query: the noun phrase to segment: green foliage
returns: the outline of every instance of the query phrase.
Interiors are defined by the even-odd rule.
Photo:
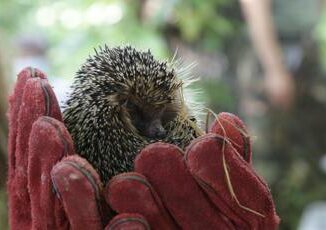
[[[302,211],[310,204],[316,201],[325,199],[326,189],[325,183],[320,182],[325,180],[325,176],[318,175],[314,175],[315,169],[309,167],[305,172],[301,172],[301,165],[298,161],[294,161],[286,173],[283,178],[279,178],[279,183],[278,181],[277,187],[274,187],[273,196],[274,197],[278,213],[282,219],[281,225],[283,229],[289,229],[289,230],[298,228],[298,224],[302,215]],[[305,177],[300,180],[293,179],[294,173],[296,178],[299,174]]]
[[[326,12],[322,12],[324,13],[322,15],[315,31],[315,36],[317,39],[319,43],[320,52],[320,56],[324,71],[325,69],[326,71]]]
[[[80,0],[68,1],[40,1],[41,3],[34,1],[22,1],[14,5],[8,1],[2,0],[0,10],[0,25],[5,31],[14,41],[16,37],[27,34],[44,37],[49,43],[48,57],[51,64],[49,76],[59,76],[67,78],[71,78],[82,62],[86,59],[88,55],[93,53],[93,48],[97,48],[100,45],[107,44],[111,46],[118,45],[130,44],[143,49],[147,49],[150,47],[155,56],[159,58],[167,57],[168,53],[163,39],[153,28],[147,27],[142,25],[137,17],[138,2],[120,1],[95,1],[84,1]],[[113,6],[121,10],[121,19],[113,23],[93,23],[87,21],[87,15],[92,7],[95,8],[108,7]],[[71,19],[69,13],[81,17],[79,24],[75,26],[71,23]],[[55,17],[54,22],[49,21],[51,17]],[[64,13],[68,14],[64,20]],[[117,9],[111,12],[117,12]]]
[[[218,112],[225,111],[234,111],[235,109],[236,103],[236,99],[229,85],[221,81],[217,81],[216,79],[211,79],[207,80],[204,80],[197,83],[196,87],[202,89],[202,93],[207,102],[207,107],[213,110]]]
[[[186,42],[193,43],[199,43],[200,46],[206,50],[215,50],[221,47],[225,40],[236,32],[240,24],[236,18],[232,18],[232,14],[228,14],[232,8],[232,10],[237,9],[238,1],[214,0],[206,1],[204,5],[201,0],[192,0],[188,1],[178,1],[174,10],[176,17],[176,24],[180,31],[182,37]]]
[[[85,1],[80,0],[68,1],[17,1],[14,5],[10,1],[0,0],[0,27],[4,28],[9,37],[14,38],[26,34],[33,34],[45,37],[49,44],[49,48],[50,75],[71,78],[80,65],[88,55],[92,53],[93,48],[105,43],[112,45],[130,44],[140,48],[146,49],[150,47],[157,58],[166,58],[169,54],[164,37],[158,29],[166,24],[166,9],[169,9],[170,16],[174,18],[174,24],[180,32],[181,38],[187,42],[194,44],[207,51],[213,52],[221,47],[224,42],[237,31],[240,24],[236,18],[232,17],[232,13],[236,14],[239,12],[233,12],[235,7],[238,11],[236,0],[229,1],[223,0],[214,0],[206,1],[204,5],[200,0],[182,1],[169,0],[163,2],[152,22],[140,22],[139,13],[140,1],[119,1],[115,0]],[[110,24],[90,24],[85,22],[90,8],[106,7],[111,5],[118,6],[122,11],[122,18],[118,22]],[[69,17],[64,18],[64,14],[70,11],[82,17],[82,22],[77,26],[69,27],[73,18]],[[51,22],[51,17],[55,17],[55,22]]]
[[[0,188],[0,229],[5,230],[5,229],[9,229],[7,215],[7,207],[6,200],[7,202],[6,192],[4,188]]]

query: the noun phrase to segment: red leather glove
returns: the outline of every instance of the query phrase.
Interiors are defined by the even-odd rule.
[[[251,151],[250,142],[243,124],[235,115],[225,113],[219,114],[211,129],[211,133],[194,140],[187,149],[185,153],[176,146],[164,143],[155,143],[144,148],[135,160],[135,172],[123,173],[114,177],[104,189],[98,175],[88,162],[74,153],[73,143],[69,134],[62,122],[62,117],[54,94],[43,73],[33,68],[26,68],[19,74],[15,89],[10,99],[9,120],[9,170],[8,181],[10,229],[147,229],[151,228],[156,229],[276,229],[279,222],[268,187],[255,172],[251,165]],[[105,201],[110,205],[117,215],[109,208]]]

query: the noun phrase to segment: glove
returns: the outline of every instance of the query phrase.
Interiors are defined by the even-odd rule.
[[[62,116],[55,96],[45,76],[41,71],[31,68],[26,68],[19,74],[14,91],[9,100],[10,104],[8,116],[9,118],[9,142],[8,146],[9,154],[8,190],[9,200],[9,222],[12,229],[77,229],[76,221],[77,217],[87,216],[85,220],[80,220],[77,224],[84,224],[85,228],[98,229],[102,228],[102,216],[98,213],[96,195],[86,193],[89,186],[87,178],[81,179],[83,189],[75,193],[71,193],[70,197],[80,201],[84,204],[86,209],[77,210],[80,214],[75,217],[75,213],[70,210],[65,210],[64,202],[58,198],[54,185],[53,187],[50,173],[54,165],[66,156],[70,156],[79,159],[74,153],[73,143],[69,134],[62,122]],[[101,184],[96,181],[95,187],[99,190]],[[94,177],[99,181],[97,174],[94,172]],[[96,206],[96,210],[90,209]]]
[[[71,137],[62,122],[62,116],[54,94],[43,73],[33,68],[26,68],[20,73],[13,93],[10,98],[9,119],[9,171],[8,175],[9,217],[11,229],[150,229],[194,229],[276,229],[279,222],[268,186],[255,172],[251,165],[251,145],[243,123],[236,116],[226,113],[219,114],[209,133],[193,141],[184,152],[176,146],[160,142],[149,145],[141,151],[135,160],[135,171],[116,175],[104,188],[96,172],[86,160],[75,154]]]
[[[251,146],[243,124],[236,116],[226,113],[220,113],[211,129],[211,133],[202,136],[191,143],[184,153],[176,146],[163,143],[157,143],[149,145],[142,150],[135,160],[135,173],[129,173],[121,174],[113,178],[106,187],[105,197],[112,208],[120,213],[127,212],[136,212],[142,214],[154,229],[173,229],[177,228],[192,229],[276,229],[279,223],[270,192],[266,184],[255,172],[251,165]]]

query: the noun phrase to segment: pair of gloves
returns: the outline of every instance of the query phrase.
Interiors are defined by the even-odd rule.
[[[277,229],[279,222],[268,185],[257,174],[251,165],[251,143],[243,123],[237,116],[227,113],[220,113],[208,133],[194,140],[187,148],[185,152],[176,146],[159,142],[148,145],[139,153],[134,162],[134,171],[120,174],[112,178],[106,186],[102,184],[97,173],[87,161],[75,153],[73,142],[64,124],[58,103],[44,73],[34,68],[26,68],[20,72],[13,92],[10,97],[9,118],[9,170],[8,174],[9,218],[11,229],[79,229],[205,229],[259,229],[270,230]]]

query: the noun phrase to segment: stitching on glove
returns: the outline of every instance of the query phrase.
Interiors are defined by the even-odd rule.
[[[141,223],[142,224],[146,227],[146,229],[150,230],[150,227],[147,222],[140,218],[132,217],[128,217],[130,218],[125,218],[117,220],[117,221],[110,225],[109,230],[114,230],[114,229],[117,225],[132,221]]]
[[[121,179],[135,180],[143,184],[147,187],[148,187],[158,207],[159,207],[164,204],[160,203],[160,199],[156,193],[155,195],[154,189],[148,181],[136,175],[130,175],[120,174],[111,179],[109,183],[113,183],[114,180]],[[174,220],[174,219],[172,215],[169,211],[170,210],[166,209],[163,205],[160,210],[164,213],[166,219],[170,219]]]
[[[225,174],[228,187],[230,193],[233,199],[235,199],[235,200],[239,207],[243,209],[259,216],[265,218],[265,215],[264,215],[259,212],[249,208],[241,204],[237,197],[233,188],[232,182],[229,174],[228,167],[225,157],[225,146],[227,141],[224,137],[223,139],[222,148],[222,153],[223,167]],[[224,127],[220,121],[218,117],[217,116],[217,121],[220,125],[222,129],[225,138],[226,136],[227,138],[226,133]]]
[[[69,161],[68,163],[67,161],[62,163],[67,164],[73,167],[81,172],[88,180],[91,184],[95,192],[97,202],[98,201],[100,201],[100,193],[97,185],[96,182],[90,173],[83,167],[74,162]]]
[[[46,112],[45,110],[45,115],[48,116],[50,115],[50,100],[51,102],[49,92],[44,81],[41,81],[41,87],[43,91],[44,95],[45,104],[46,106],[45,105]]]
[[[42,121],[46,122],[53,126],[56,130],[59,137],[64,148],[63,155],[66,156],[68,151],[68,143],[66,139],[65,139],[59,126],[53,122],[52,121],[49,117],[44,116],[40,119],[42,119]]]
[[[220,197],[219,195],[214,188],[207,183],[199,177],[195,175],[193,175],[193,176],[198,184],[205,190],[208,191],[208,190],[213,193],[218,197]],[[232,208],[230,208],[229,211],[230,211],[236,216],[244,222],[248,224],[246,220],[241,216],[234,212]],[[236,230],[236,227],[233,222],[229,220],[226,216],[224,216],[222,212],[219,212],[219,214],[231,223],[234,227]],[[224,203],[225,206],[230,206],[226,203],[225,203],[223,199],[219,198],[220,201]]]
[[[96,182],[92,176],[86,169],[74,162],[69,161],[68,163],[67,161],[62,163],[65,164],[69,165],[73,167],[82,173],[87,179],[90,183],[94,191],[95,195],[96,204],[97,204],[98,213],[102,216],[103,212],[101,204],[100,192]],[[61,196],[54,181],[52,180],[54,187],[58,195],[58,197],[62,197]]]

